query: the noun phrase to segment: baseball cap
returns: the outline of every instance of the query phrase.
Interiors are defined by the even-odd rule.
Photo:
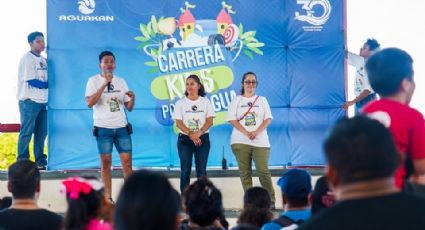
[[[311,182],[311,178],[310,174],[306,171],[301,169],[295,169],[291,169],[285,172],[278,181],[277,183],[280,187],[282,192],[290,199],[298,199],[298,200],[307,198],[312,189]]]

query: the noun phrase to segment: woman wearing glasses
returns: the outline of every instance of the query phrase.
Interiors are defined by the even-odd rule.
[[[175,121],[179,131],[177,144],[181,167],[180,186],[180,191],[183,192],[190,182],[190,178],[193,155],[195,159],[196,174],[198,178],[206,175],[207,162],[210,148],[210,142],[208,132],[213,123],[213,118],[215,117],[215,113],[211,103],[205,96],[205,89],[197,75],[190,75],[186,80],[186,86],[185,97],[176,102],[172,117]]]
[[[270,151],[270,145],[268,135],[266,130],[271,122],[272,118],[270,107],[266,98],[255,94],[256,87],[258,82],[255,73],[248,72],[243,75],[242,82],[241,95],[237,96],[230,104],[228,112],[227,119],[233,127],[231,138],[231,148],[238,162],[240,177],[244,191],[252,187],[252,161],[254,161],[255,165],[262,187],[268,191],[272,201],[272,208],[274,208],[275,197],[271,179],[271,175],[268,167],[268,163]]]

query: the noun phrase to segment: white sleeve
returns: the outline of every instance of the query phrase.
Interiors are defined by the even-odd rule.
[[[85,97],[87,97],[91,96],[96,93],[97,90],[94,84],[94,79],[92,78],[90,78],[87,83],[86,88]]]
[[[127,85],[125,80],[123,78],[122,81],[123,86],[124,98],[124,102],[128,102],[130,101],[130,97],[126,94],[129,90],[128,85]]]
[[[348,52],[347,56],[348,62],[348,64],[353,66],[357,68],[361,68],[364,64],[365,63],[365,59],[361,56],[353,53],[352,52]]]
[[[227,117],[226,119],[227,121],[238,120],[237,115],[237,107],[239,99],[238,95],[237,97],[234,98],[231,102],[228,108]]]
[[[211,117],[215,117],[216,115],[212,105],[210,101],[211,100],[209,100],[206,98],[204,98],[205,100],[207,110],[206,117],[207,118]]]
[[[27,57],[29,56],[24,56],[21,60],[20,67],[21,73],[25,82],[30,80],[37,79],[37,74],[36,67],[32,61],[32,60]]]
[[[172,119],[175,120],[183,120],[182,106],[183,108],[182,101],[184,99],[181,99],[177,101],[175,105],[174,110],[172,114]]]
[[[262,99],[262,105],[264,109],[264,120],[269,119],[269,118],[273,119],[271,112],[271,110],[267,100],[265,97],[262,97],[263,101]]]

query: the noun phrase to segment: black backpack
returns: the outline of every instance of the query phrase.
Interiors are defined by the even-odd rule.
[[[279,224],[282,227],[287,227],[293,224],[295,224],[299,225],[305,222],[303,221],[305,220],[300,219],[300,220],[295,221],[292,219],[286,216],[283,215],[278,218],[273,220],[272,222]]]

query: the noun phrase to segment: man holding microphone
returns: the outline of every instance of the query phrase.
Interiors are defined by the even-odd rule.
[[[135,94],[129,90],[127,85],[124,79],[113,75],[115,68],[115,57],[113,53],[109,51],[103,51],[99,56],[99,63],[101,73],[90,78],[87,83],[85,97],[88,107],[93,109],[93,115],[94,123],[93,134],[96,138],[101,164],[101,173],[102,181],[105,186],[105,196],[112,204],[111,189],[111,180],[112,152],[114,143],[119,154],[121,162],[123,168],[124,180],[132,173],[132,143],[131,139],[132,127],[128,122],[125,110],[132,111],[135,101]]]

